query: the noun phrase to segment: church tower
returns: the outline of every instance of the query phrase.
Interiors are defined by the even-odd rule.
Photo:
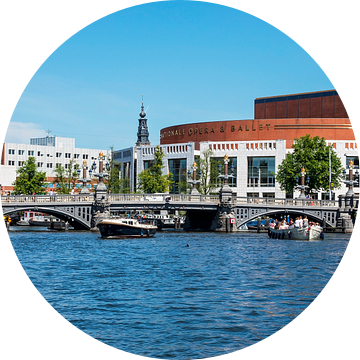
[[[137,135],[137,140],[136,144],[137,146],[146,145],[150,145],[149,137],[149,133],[147,123],[147,119],[145,118],[146,114],[144,110],[143,99],[142,97],[142,102],[141,111],[139,115],[140,116],[139,121],[139,123]]]

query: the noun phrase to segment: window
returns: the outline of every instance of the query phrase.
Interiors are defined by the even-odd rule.
[[[41,152],[39,150],[37,153],[37,156],[42,156]]]
[[[10,155],[14,155],[15,153],[15,149],[9,149],[9,153]]]
[[[62,163],[56,163],[56,169],[60,168],[61,164]]]
[[[20,166],[20,167],[24,165],[24,161],[18,161],[18,166]]]
[[[8,163],[8,165],[13,166],[15,165],[15,161],[13,161],[9,160]]]
[[[74,158],[77,158],[75,159],[79,158],[80,154],[74,154]]]
[[[28,152],[28,156],[34,156],[34,151],[33,150],[29,150]]]
[[[62,155],[62,153],[57,152],[56,155],[56,157],[61,157]],[[49,154],[48,155],[49,157]]]
[[[42,167],[43,166],[43,162],[38,162],[37,165],[38,167]]]
[[[65,153],[65,158],[71,158],[71,153]]]
[[[52,168],[53,166],[53,164],[51,163],[47,163],[47,168]]]
[[[144,162],[144,170],[147,170],[148,169],[155,164],[155,160],[147,160],[145,161]]]
[[[266,187],[275,187],[275,157],[248,157],[248,178],[247,187],[255,187],[259,186]]]
[[[83,154],[83,159],[88,159],[88,156],[90,155],[86,154]]]
[[[18,150],[18,155],[23,155],[25,151],[26,150]]]
[[[187,167],[186,169],[187,164],[186,159],[174,159],[168,161],[169,168],[169,172],[173,174],[173,181],[172,188],[170,192],[173,193],[186,193],[187,187],[187,180],[186,182],[187,174]],[[144,164],[144,168],[152,166],[151,161],[147,162],[145,160]]]

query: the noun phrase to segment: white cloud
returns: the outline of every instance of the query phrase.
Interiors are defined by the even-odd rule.
[[[8,129],[5,138],[5,143],[30,144],[30,138],[41,137],[45,137],[45,130],[39,125],[34,123],[30,123],[14,122],[10,121]]]

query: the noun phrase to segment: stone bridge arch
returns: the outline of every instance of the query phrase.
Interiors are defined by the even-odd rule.
[[[9,215],[13,213],[25,211],[30,211],[39,212],[54,216],[60,219],[68,222],[70,226],[77,230],[89,230],[91,227],[91,206],[82,206],[80,210],[80,216],[79,213],[79,207],[75,207],[67,206],[50,208],[50,207],[36,205],[36,206],[30,204],[25,206],[23,205],[19,207],[3,207],[3,215]]]
[[[271,217],[275,215],[293,215],[293,217],[300,216],[307,216],[311,220],[318,222],[322,225],[325,220],[326,226],[332,227],[336,227],[337,211],[331,210],[325,210],[291,209],[268,209],[270,210],[262,209],[259,211],[255,211],[249,212],[248,210],[248,215],[242,219],[240,219],[237,213],[237,228],[239,228],[243,225],[258,218],[258,217],[267,216]]]

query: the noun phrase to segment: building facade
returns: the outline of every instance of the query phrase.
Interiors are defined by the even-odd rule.
[[[283,197],[287,196],[275,180],[276,169],[289,152],[291,152],[294,139],[307,135],[324,137],[328,145],[332,146],[341,160],[343,168],[348,168],[349,160],[353,161],[355,170],[359,168],[359,163],[357,146],[349,118],[339,96],[335,90],[261,98],[254,99],[254,119],[214,121],[170,126],[160,130],[160,143],[165,155],[164,174],[171,172],[174,177],[174,185],[170,192],[175,193],[181,192],[180,183],[186,181],[188,171],[192,171],[192,164],[198,157],[202,157],[205,150],[211,149],[214,158],[220,163],[226,154],[234,167],[235,178],[231,180],[232,189],[238,196]],[[126,152],[127,156],[115,158],[118,162],[122,163],[122,177],[129,177],[131,184],[131,191],[136,191],[136,175],[150,166],[153,160],[156,146],[152,145],[142,145],[114,152],[121,155]],[[347,190],[345,186],[332,192],[332,199]],[[325,192],[313,195],[321,199],[328,199],[330,194]],[[295,190],[294,197],[299,194]],[[359,192],[356,186],[355,193]]]
[[[39,170],[46,173],[47,180],[51,188],[54,180],[55,172],[56,168],[60,165],[67,169],[71,160],[81,168],[85,160],[88,167],[90,167],[92,163],[97,161],[100,151],[107,155],[107,150],[75,148],[75,138],[55,137],[47,136],[43,138],[34,138],[30,139],[30,144],[26,144],[4,143],[1,157],[0,182],[3,191],[12,191],[13,187],[12,184],[16,178],[16,171],[27,161],[29,157],[34,157]]]

